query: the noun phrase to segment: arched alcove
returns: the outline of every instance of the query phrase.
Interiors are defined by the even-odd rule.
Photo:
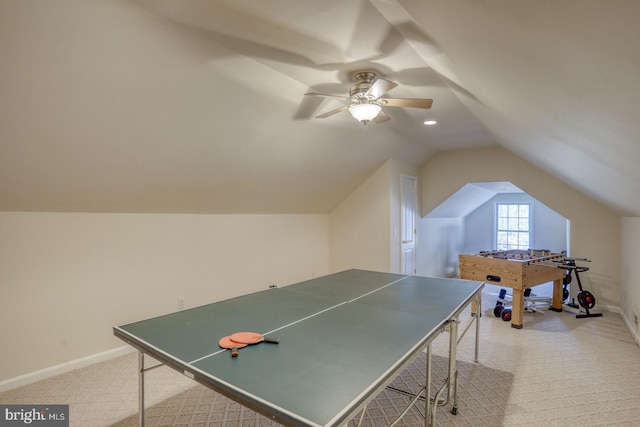
[[[510,182],[467,183],[425,216],[420,223],[418,240],[419,244],[416,268],[419,275],[438,277],[454,277],[458,275],[458,254],[463,253],[476,253],[483,251],[496,249],[495,228],[495,207],[497,203],[530,203],[532,219],[531,248],[550,250],[554,252],[568,251],[570,226],[568,219],[564,217]]]

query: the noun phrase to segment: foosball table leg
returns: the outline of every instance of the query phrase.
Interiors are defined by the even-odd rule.
[[[519,289],[513,288],[512,302],[511,325],[512,328],[521,329],[523,326],[524,297],[524,289]]]
[[[562,278],[554,281],[553,285],[553,289],[552,302],[550,309],[552,311],[561,312],[563,311],[562,306],[564,300],[563,295],[564,284]]]

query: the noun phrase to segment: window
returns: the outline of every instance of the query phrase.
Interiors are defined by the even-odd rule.
[[[522,249],[526,250],[530,248],[530,204],[520,204],[498,203],[496,211],[496,236],[497,250],[503,250]]]

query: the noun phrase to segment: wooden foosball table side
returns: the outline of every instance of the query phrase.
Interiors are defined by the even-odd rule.
[[[498,286],[507,287],[513,289],[512,304],[512,313],[511,326],[518,329],[523,328],[524,294],[525,289],[552,281],[554,285],[552,299],[552,311],[562,311],[562,282],[566,271],[551,264],[554,259],[561,259],[563,255],[557,254],[530,260],[516,260],[459,254],[459,262],[460,278],[469,280],[480,281]],[[479,307],[472,306],[473,313],[478,313]]]

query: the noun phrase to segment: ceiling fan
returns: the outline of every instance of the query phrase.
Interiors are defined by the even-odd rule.
[[[379,124],[391,120],[382,109],[383,106],[394,107],[406,107],[428,109],[432,107],[433,99],[405,98],[381,98],[389,91],[398,86],[398,84],[384,79],[378,78],[374,72],[361,71],[355,74],[356,84],[351,87],[348,96],[318,93],[306,93],[305,95],[313,96],[330,97],[346,100],[350,103],[348,104],[315,117],[318,118],[325,118],[346,110],[349,110],[353,117],[365,125],[372,121]]]

